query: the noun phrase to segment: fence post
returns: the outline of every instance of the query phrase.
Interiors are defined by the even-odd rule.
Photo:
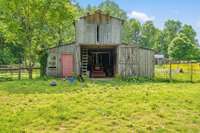
[[[170,69],[169,72],[169,79],[171,83],[172,79],[172,63],[170,59],[169,62],[169,66],[170,64],[169,69]]]
[[[21,64],[20,62],[19,66],[18,79],[21,80]]]
[[[190,63],[190,81],[193,82],[193,64],[191,60]]]

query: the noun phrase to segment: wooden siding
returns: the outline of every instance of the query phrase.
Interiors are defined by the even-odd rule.
[[[80,71],[80,46],[76,45],[65,45],[67,46],[62,46],[55,48],[49,50],[49,53],[47,67],[47,75],[50,76],[56,76],[60,77],[62,75],[61,71],[62,73],[61,64],[61,55],[64,53],[68,54],[72,54],[74,59],[74,73],[78,74],[80,73],[79,69]],[[51,65],[52,59],[52,57],[55,57],[56,59],[54,68],[53,69]]]
[[[117,45],[121,44],[121,35],[122,23],[120,20],[112,18],[108,23],[103,23],[103,22],[98,24],[96,23],[89,23],[84,19],[82,18],[76,22],[76,42],[79,44],[84,44],[88,45],[89,43],[90,45],[105,44],[103,45],[110,44],[108,45],[112,44]],[[97,25],[99,25],[99,42],[97,42]]]
[[[119,46],[117,51],[118,53],[118,55],[117,60],[118,58],[117,64],[118,74],[125,77],[128,76],[134,76],[139,77],[137,76],[144,77],[148,77],[150,78],[154,76],[154,53],[152,50],[144,49],[134,46],[128,46],[122,45],[120,46]]]
[[[154,51],[137,47],[138,46],[133,46],[119,45],[117,49],[117,62],[116,60],[117,65],[117,69],[116,69],[118,74],[125,77],[126,76],[145,77],[153,78],[154,74]],[[61,70],[61,57],[62,53],[72,54],[74,59],[74,74],[80,74],[81,59],[79,58],[81,57],[80,52],[80,47],[85,45],[77,45],[73,44],[75,45],[68,45],[55,48],[49,50],[48,62],[47,67],[47,75],[52,76],[56,76],[60,77],[62,75]],[[91,44],[90,47],[94,47],[97,48],[97,46]],[[89,44],[85,46],[89,48]],[[104,47],[108,46],[110,45],[104,45],[106,46]]]
[[[137,76],[138,74],[138,59],[137,61],[138,49],[136,47],[128,46],[120,45],[122,46],[119,46],[117,51],[118,55],[118,59],[117,63],[118,67],[117,66],[118,70],[118,74],[125,77],[126,76]]]
[[[139,59],[139,76],[144,77],[148,77],[152,78],[154,75],[154,51],[146,49],[144,49],[140,48],[139,51],[139,57],[138,55]]]

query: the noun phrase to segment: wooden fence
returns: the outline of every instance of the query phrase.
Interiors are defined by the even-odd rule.
[[[7,66],[9,65],[0,65],[0,81],[3,80],[17,80],[26,79],[30,78],[28,76],[28,68],[27,68],[23,66],[15,65],[9,66],[11,65]],[[40,68],[36,67],[34,67],[33,70],[33,78],[37,78],[40,77]]]
[[[155,67],[155,78],[158,79],[166,80],[171,81],[175,81],[192,82],[200,82],[200,62],[196,61],[176,61],[166,60],[161,64],[157,64]]]

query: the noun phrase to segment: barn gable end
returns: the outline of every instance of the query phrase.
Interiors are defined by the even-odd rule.
[[[122,25],[123,21],[117,18],[112,17],[106,14],[104,14],[100,11],[97,11],[93,14],[82,17],[75,23],[76,35],[76,42],[79,44],[86,45],[90,44],[91,45],[120,45],[121,43],[121,35]]]

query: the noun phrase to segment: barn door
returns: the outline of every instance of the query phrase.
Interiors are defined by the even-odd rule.
[[[62,54],[61,58],[62,72],[62,76],[64,77],[68,77],[73,75],[73,55],[69,54]]]
[[[118,74],[120,74],[122,76],[137,76],[139,72],[138,71],[137,54],[138,56],[137,51],[138,51],[136,47],[130,46],[122,46],[118,47]]]

